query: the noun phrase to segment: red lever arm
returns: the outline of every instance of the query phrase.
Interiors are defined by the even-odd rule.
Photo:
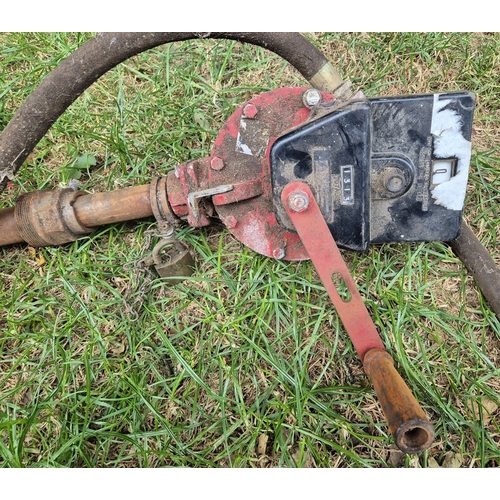
[[[434,430],[423,411],[401,377],[394,368],[392,357],[387,353],[352,277],[342,257],[308,185],[301,182],[291,182],[283,189],[282,202],[338,313],[340,318],[356,349],[359,356],[363,362],[365,371],[371,378],[392,435],[398,447],[408,453],[417,453],[426,449],[432,444],[434,437]],[[343,300],[333,282],[339,278],[343,280],[349,292],[349,297]]]
[[[368,350],[375,348],[384,349],[382,342],[353,279],[342,257],[308,185],[300,182],[290,182],[283,191],[282,199],[288,214],[298,233],[306,250],[316,269],[350,337],[359,356],[362,360]],[[345,301],[341,297],[334,283],[339,277],[343,280],[349,291],[350,299]]]

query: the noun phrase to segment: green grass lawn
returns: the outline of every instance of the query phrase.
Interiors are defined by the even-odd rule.
[[[0,248],[0,465],[7,467],[422,467],[451,464],[472,467],[500,467],[500,324],[464,268],[444,242],[373,246],[367,254],[343,252],[384,342],[403,377],[436,427],[434,446],[420,456],[403,456],[396,451],[370,382],[310,262],[286,262],[263,257],[240,245],[221,224],[198,230],[182,226],[178,235],[192,247],[198,264],[192,279],[168,288],[159,278],[137,271],[132,264],[147,253],[155,223],[150,219],[99,228],[89,237],[63,247],[35,249],[22,245]],[[11,206],[22,191],[60,188],[76,160],[86,154],[95,161],[81,167],[81,188],[90,193],[149,183],[153,176],[166,174],[181,162],[207,156],[218,132],[232,112],[252,96],[278,87],[308,85],[289,64],[263,49],[231,42],[202,40],[161,46],[121,64],[86,91],[53,126],[0,199],[0,207]],[[467,34],[320,33],[307,35],[342,73],[369,96],[468,90],[477,95],[470,179],[464,218],[500,264],[500,77],[500,34]],[[0,129],[43,77],[92,34],[0,33]]]

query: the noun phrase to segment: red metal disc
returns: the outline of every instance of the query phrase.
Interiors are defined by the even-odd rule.
[[[238,109],[228,120],[216,139],[210,159],[209,186],[232,184],[235,188],[231,192],[214,196],[213,201],[217,212],[223,222],[237,239],[250,248],[265,256],[287,260],[303,260],[309,257],[298,235],[279,225],[274,214],[270,171],[269,152],[275,140],[285,132],[307,120],[311,110],[303,105],[302,97],[307,88],[282,88],[259,95]],[[332,100],[332,96],[323,94],[324,101]]]

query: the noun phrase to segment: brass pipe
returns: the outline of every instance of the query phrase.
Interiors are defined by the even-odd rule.
[[[0,246],[10,245],[25,242],[33,246],[41,246],[61,244],[71,242],[88,233],[97,226],[150,217],[153,215],[150,190],[151,184],[131,187],[109,192],[89,194],[67,190],[51,191],[37,191],[23,195],[19,199],[15,207],[11,207],[0,210]]]
[[[90,194],[81,196],[74,202],[73,207],[77,218],[85,227],[95,227],[103,225],[149,217],[153,215],[150,196],[150,184],[132,187],[109,192]]]

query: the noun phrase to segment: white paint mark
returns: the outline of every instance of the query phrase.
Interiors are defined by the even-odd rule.
[[[462,123],[461,116],[452,109],[443,109],[453,101],[449,99],[439,99],[440,94],[435,93],[431,126],[431,132],[434,137],[434,148],[433,152],[435,158],[448,159],[457,158],[456,173],[451,179],[436,186],[431,190],[431,194],[437,204],[451,210],[462,210],[465,198],[471,152],[471,142],[465,139],[462,134]]]
[[[240,152],[247,155],[254,156],[250,148],[244,141],[243,137],[245,132],[247,128],[247,124],[246,120],[242,117],[240,121],[240,127],[236,141],[236,151]]]
[[[238,132],[238,135],[236,143],[236,150],[242,153],[253,156],[253,154],[251,150],[248,145],[247,145],[243,142],[240,134]]]

